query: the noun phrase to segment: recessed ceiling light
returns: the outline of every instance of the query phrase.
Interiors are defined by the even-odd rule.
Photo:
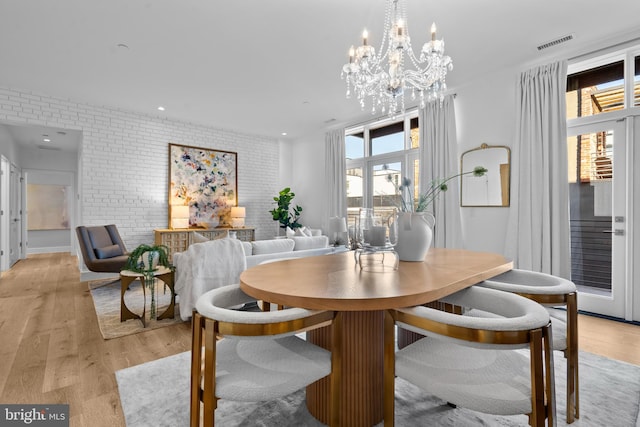
[[[288,134],[286,132],[282,132],[281,134],[282,136],[286,136]]]
[[[43,141],[45,142],[49,142],[52,141],[48,138],[44,138]]]
[[[156,108],[160,111],[165,111],[165,108],[163,106],[159,106]]]

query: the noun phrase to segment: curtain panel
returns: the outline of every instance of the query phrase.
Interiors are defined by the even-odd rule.
[[[325,198],[327,209],[325,222],[325,226],[328,230],[328,219],[335,216],[347,218],[346,178],[346,158],[344,137],[345,133],[344,129],[331,130],[325,134],[325,187],[326,191]]]
[[[567,61],[560,61],[523,72],[517,84],[516,127],[515,145],[513,151],[517,172],[512,177],[512,193],[513,201],[509,219],[506,247],[507,256],[511,257],[518,268],[533,270],[569,278],[571,269],[570,258],[569,193],[568,177],[566,123],[566,81]]]
[[[420,183],[420,191],[424,192],[433,180],[448,177],[459,173],[458,149],[454,103],[455,95],[447,95],[441,104],[438,100],[427,104],[424,109],[419,110],[420,147],[419,151]],[[437,200],[433,203],[432,212],[437,220],[434,228],[433,247],[460,248],[464,246],[462,227],[459,190],[460,186],[458,180],[453,180],[449,183],[447,192],[442,192]]]

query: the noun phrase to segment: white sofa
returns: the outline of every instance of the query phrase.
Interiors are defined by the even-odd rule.
[[[204,239],[191,245],[186,251],[173,254],[173,262],[176,267],[175,284],[174,288],[178,296],[180,315],[183,320],[188,320],[199,296],[209,290],[222,286],[237,283],[240,275],[243,270],[265,262],[275,260],[322,255],[340,251],[340,248],[328,246],[328,236],[297,237],[246,242],[227,238],[210,241],[203,236],[199,236]]]
[[[321,235],[322,236],[302,237],[296,236],[287,238],[254,241],[250,242],[242,242],[246,257],[247,269],[266,261],[289,258],[295,258],[328,254],[334,252],[335,248],[329,245],[329,241],[327,236]]]

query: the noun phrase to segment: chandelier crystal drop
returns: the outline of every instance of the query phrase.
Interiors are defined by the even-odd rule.
[[[371,98],[371,113],[375,114],[379,111],[393,117],[405,112],[405,94],[409,91],[412,102],[419,98],[420,107],[424,108],[425,104],[434,100],[443,100],[446,87],[445,79],[447,72],[451,70],[453,65],[450,57],[444,54],[444,40],[436,40],[436,27],[434,22],[431,28],[431,40],[423,45],[419,58],[414,55],[408,30],[404,0],[389,0],[386,10],[384,31],[380,48],[378,54],[368,42],[368,33],[366,28],[363,33],[363,44],[356,48],[352,46],[349,50],[349,62],[343,66],[341,77],[346,80],[347,88],[346,97],[350,99],[354,91],[363,111],[367,105],[366,98]]]

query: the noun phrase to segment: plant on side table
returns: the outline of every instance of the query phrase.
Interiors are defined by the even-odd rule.
[[[141,244],[130,253],[126,264],[123,269],[143,274],[143,286],[147,286],[150,290],[151,294],[151,300],[150,315],[152,319],[156,319],[155,288],[155,277],[154,273],[158,268],[158,264],[169,269],[173,269],[173,265],[169,261],[169,250],[167,246],[163,245],[153,245]]]
[[[277,207],[269,211],[272,215],[273,220],[279,222],[279,228],[286,230],[287,226],[293,229],[303,227],[298,221],[304,208],[297,205],[290,211],[290,206],[295,195],[288,186],[280,191],[277,197],[272,198],[277,205]]]

